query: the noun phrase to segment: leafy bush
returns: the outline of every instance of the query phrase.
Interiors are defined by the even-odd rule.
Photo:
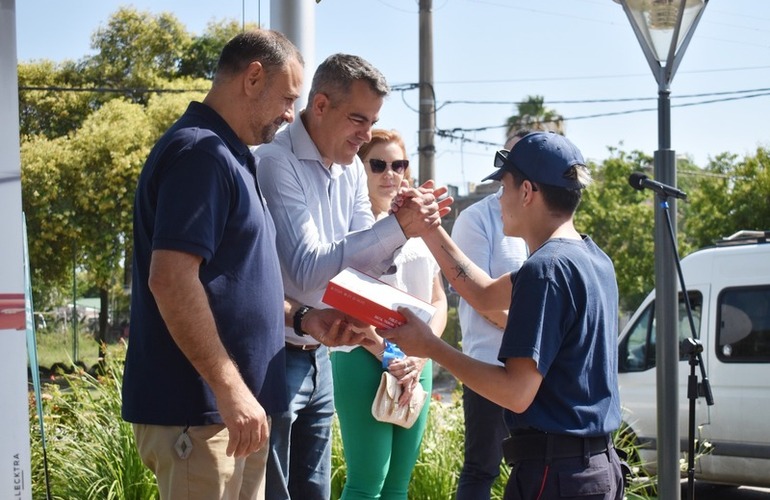
[[[46,385],[42,397],[46,444],[46,455],[52,499],[149,500],[158,498],[155,478],[139,459],[131,425],[120,418],[122,373],[125,350],[115,350],[103,365],[103,375],[93,376],[83,370],[58,378],[67,385]],[[424,500],[453,499],[462,466],[464,450],[463,412],[458,389],[450,403],[431,400],[429,420],[410,485],[409,497]],[[32,440],[32,485],[34,498],[46,498],[46,472],[42,442],[34,399],[30,396],[30,425]],[[642,476],[632,436],[620,430],[616,437],[616,445],[630,452],[630,464],[637,473],[627,495],[629,499],[647,498],[654,492],[655,480]],[[332,431],[332,499],[339,499],[344,485],[346,469],[338,423],[335,419]],[[501,464],[501,474],[493,486],[492,499],[502,499],[509,472],[508,467]]]
[[[456,392],[451,403],[447,404],[436,400],[431,400],[428,422],[415,468],[412,475],[408,497],[423,500],[454,499],[464,455],[464,424],[462,404]],[[345,482],[346,472],[342,442],[338,423],[335,417],[332,435],[332,499],[339,499]],[[502,499],[505,485],[508,477],[508,468],[501,465],[501,474],[493,486],[492,499]]]
[[[447,404],[435,400],[431,402],[428,424],[424,435],[420,453],[410,483],[409,498],[432,500],[454,499],[463,462],[464,448],[464,424],[462,404],[457,391],[453,403]],[[627,461],[632,472],[631,481],[626,490],[626,498],[630,500],[654,499],[656,494],[656,477],[647,476],[641,466],[639,456],[636,450],[637,444],[632,434],[621,428],[614,435],[615,446],[629,455]],[[336,419],[333,429],[332,488],[332,499],[339,499],[345,482],[345,466],[340,433]],[[510,469],[501,463],[500,475],[493,485],[490,498],[498,500],[503,498],[505,486],[508,480]]]
[[[42,397],[46,444],[45,457],[47,461],[52,499],[68,499],[146,500],[158,498],[154,475],[143,465],[136,449],[132,426],[120,418],[123,356],[114,355],[105,362],[103,375],[95,377],[84,371],[62,377],[67,386],[46,385]],[[38,418],[34,402],[31,397],[30,406],[30,427],[32,439],[32,482],[34,498],[46,498],[46,471]]]

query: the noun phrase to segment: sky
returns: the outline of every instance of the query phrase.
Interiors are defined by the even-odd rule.
[[[586,158],[599,162],[611,156],[612,150],[641,151],[651,156],[658,147],[657,83],[621,6],[611,0],[433,0],[434,89],[437,107],[436,128],[467,140],[436,137],[435,179],[440,183],[458,186],[461,194],[491,171],[494,153],[505,139],[503,123],[516,112],[516,103],[533,94],[545,97],[545,105],[565,117],[566,135],[580,148]],[[702,166],[724,151],[742,156],[754,155],[758,146],[770,148],[770,0],[710,0],[671,84],[671,148]],[[135,0],[128,2],[101,0],[16,0],[17,53],[19,61],[79,59],[91,53],[90,37],[121,5],[156,14],[170,11],[194,34],[201,34],[209,22],[232,19],[270,26],[270,0],[218,0],[214,3],[195,0]],[[419,81],[418,0],[323,0],[315,6],[315,58],[307,64],[314,68],[331,53],[344,52],[359,55],[378,67],[394,87]],[[413,164],[417,165],[419,90],[393,91],[383,105],[378,126],[402,132]]]

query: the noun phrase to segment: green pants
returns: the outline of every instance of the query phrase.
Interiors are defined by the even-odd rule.
[[[348,352],[334,351],[331,355],[334,383],[334,401],[339,420],[347,472],[347,476],[341,500],[364,499],[406,499],[411,474],[417,459],[430,405],[427,401],[416,423],[409,429],[375,420],[371,413],[371,407],[383,370],[380,362],[371,353],[360,347]],[[420,376],[420,383],[429,395],[432,390],[432,363],[429,359]]]

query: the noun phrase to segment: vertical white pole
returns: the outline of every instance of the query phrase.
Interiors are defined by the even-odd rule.
[[[0,366],[0,399],[4,408],[0,415],[0,473],[0,498],[31,499],[29,412],[27,390],[27,358],[24,310],[24,285],[19,125],[15,0],[0,0],[0,237],[2,241],[0,248]]]
[[[305,62],[303,85],[301,96],[294,106],[297,111],[303,110],[307,102],[307,96],[316,67],[315,58],[315,14],[316,2],[312,0],[271,0],[270,9],[270,28],[283,33],[296,45],[302,55]]]

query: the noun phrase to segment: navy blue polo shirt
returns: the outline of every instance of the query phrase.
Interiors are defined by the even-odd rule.
[[[550,239],[530,255],[514,277],[511,307],[499,354],[501,362],[513,357],[533,358],[543,378],[541,385],[530,407],[521,414],[505,411],[505,420],[511,430],[533,428],[546,432],[586,437],[605,435],[618,428],[621,418],[617,371],[618,291],[612,260],[586,235],[582,240]]]
[[[157,249],[181,251],[202,257],[200,278],[208,297],[222,343],[237,365],[244,380],[269,415],[287,409],[284,352],[283,286],[275,244],[275,227],[258,191],[254,157],[224,120],[208,106],[193,101],[184,114],[163,136],[153,148],[140,175],[134,203],[134,244],[130,334],[124,374],[122,417],[129,422],[159,425],[205,425],[222,422],[212,391],[176,345],[161,317],[148,284],[151,253]]]

